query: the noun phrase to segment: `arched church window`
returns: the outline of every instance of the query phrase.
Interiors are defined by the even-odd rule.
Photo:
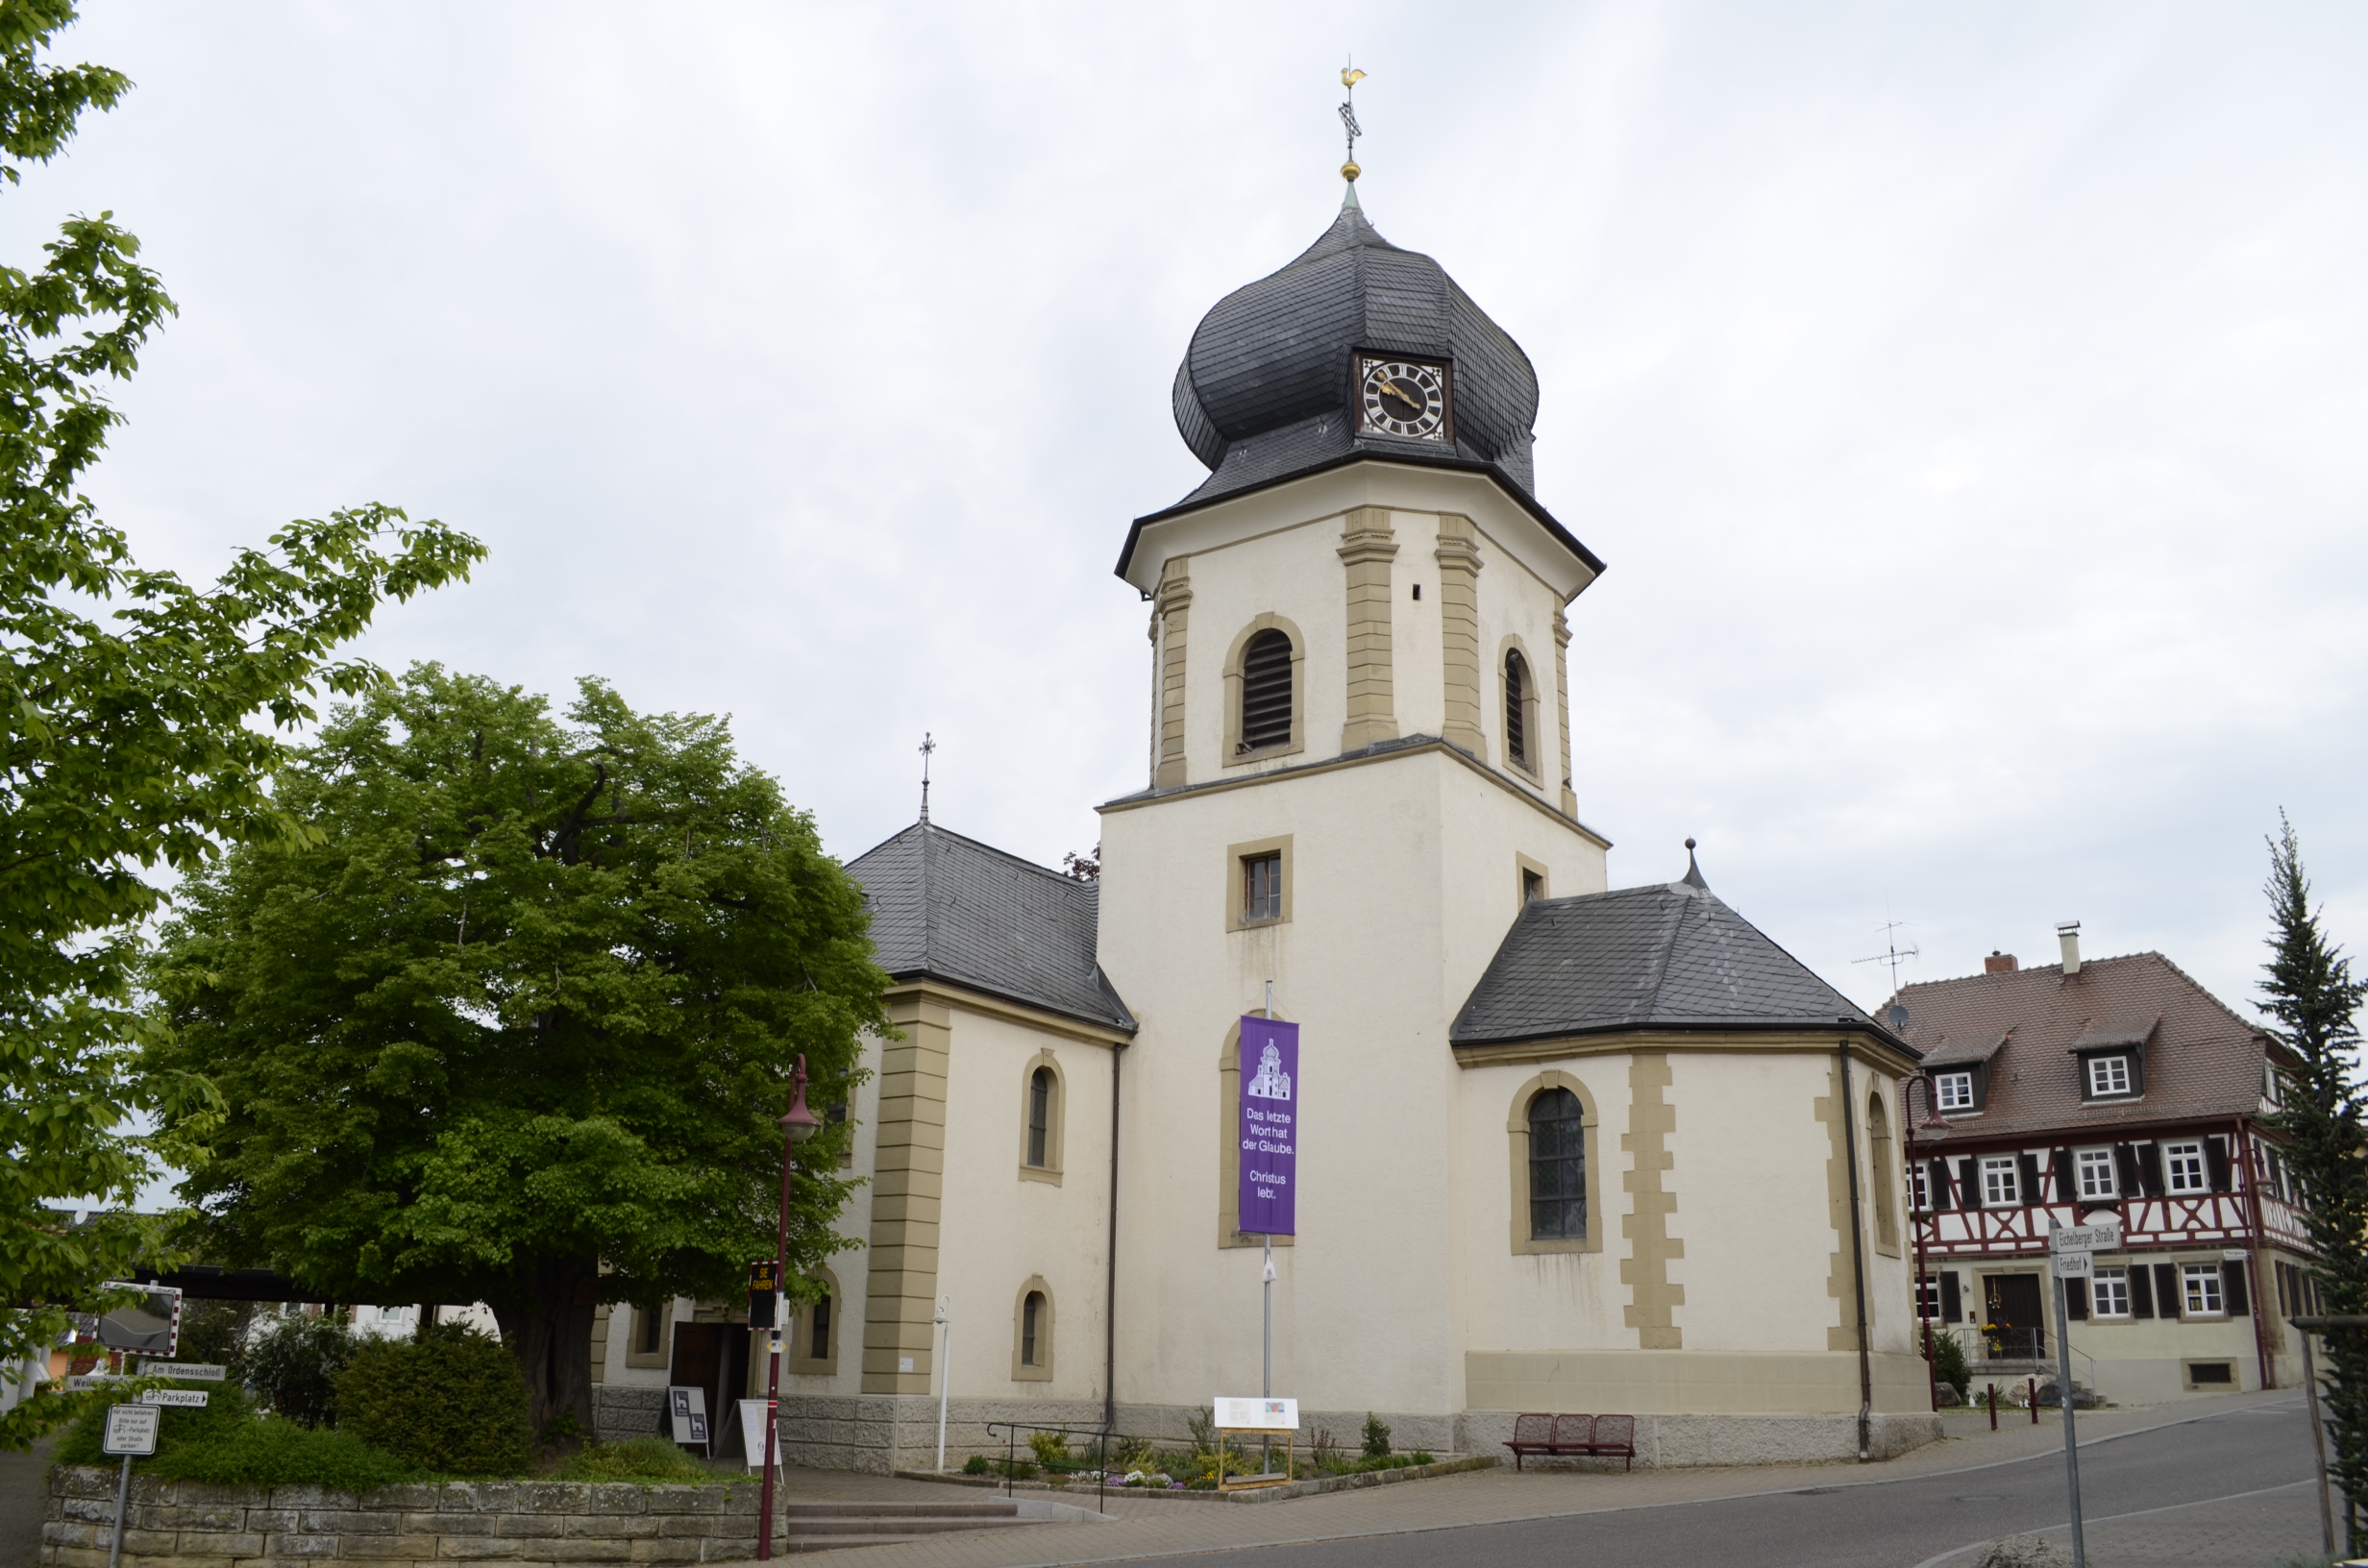
[[[1243,753],[1290,743],[1293,729],[1293,648],[1289,635],[1270,626],[1254,635],[1244,651],[1242,670],[1242,708],[1238,750]]]
[[[1027,1133],[1027,1164],[1041,1168],[1048,1165],[1053,1075],[1048,1067],[1039,1066],[1031,1073]]]
[[[1535,768],[1529,754],[1527,716],[1529,678],[1524,659],[1518,649],[1509,649],[1505,656],[1504,679],[1505,722],[1509,756],[1516,767],[1526,769]]]
[[[1576,1239],[1587,1235],[1583,1108],[1577,1096],[1566,1087],[1542,1090],[1529,1104],[1531,1230],[1532,1238]]]
[[[1869,1096],[1868,1123],[1877,1244],[1893,1250],[1899,1246],[1898,1221],[1892,1175],[1893,1151],[1885,1096],[1879,1091]]]

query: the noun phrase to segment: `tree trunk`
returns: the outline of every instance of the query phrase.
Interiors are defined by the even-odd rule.
[[[507,1345],[520,1364],[529,1398],[530,1419],[538,1436],[562,1415],[573,1415],[580,1437],[594,1436],[589,1359],[598,1275],[598,1261],[590,1258],[543,1259],[518,1274],[510,1300],[492,1304]]]

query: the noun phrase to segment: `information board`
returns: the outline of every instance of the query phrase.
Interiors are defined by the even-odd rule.
[[[1234,1431],[1295,1432],[1300,1424],[1296,1399],[1219,1397],[1215,1402],[1214,1424],[1220,1429]]]
[[[102,1453],[109,1456],[148,1457],[156,1452],[161,1410],[160,1406],[143,1404],[118,1404],[109,1409],[103,1438]]]
[[[670,1385],[667,1391],[668,1409],[674,1441],[678,1444],[709,1444],[710,1436],[703,1388],[697,1386]]]

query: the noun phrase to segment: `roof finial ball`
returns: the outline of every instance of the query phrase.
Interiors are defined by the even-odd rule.
[[[1343,68],[1341,79],[1349,95],[1338,109],[1346,133],[1347,159],[1341,170],[1343,177],[1351,185],[1350,200],[1354,199],[1353,184],[1362,171],[1354,157],[1354,143],[1362,132],[1353,111],[1353,88],[1367,74],[1350,65]]]
[[[1682,883],[1708,893],[1707,883],[1698,867],[1694,853],[1698,842],[1693,837],[1688,837],[1684,842],[1689,854],[1689,867]]]

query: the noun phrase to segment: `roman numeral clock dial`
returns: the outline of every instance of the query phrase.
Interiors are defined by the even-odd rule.
[[[1391,357],[1361,356],[1359,380],[1359,405],[1362,425],[1367,431],[1443,443],[1452,441],[1448,371],[1444,364]]]

